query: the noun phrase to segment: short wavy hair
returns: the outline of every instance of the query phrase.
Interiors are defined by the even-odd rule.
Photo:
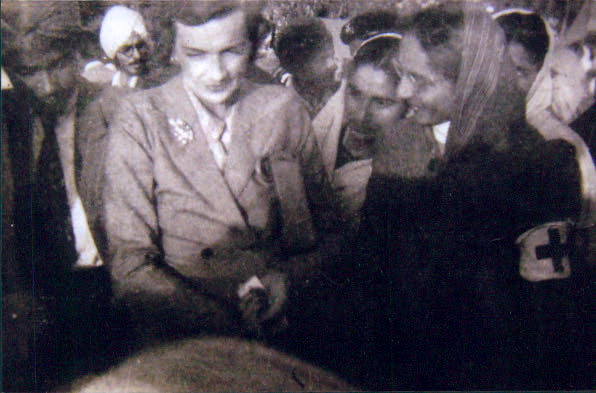
[[[390,11],[382,10],[375,10],[358,15],[349,20],[341,29],[340,38],[343,43],[347,45],[356,40],[365,40],[379,33],[397,31],[398,29],[398,15]]]
[[[313,59],[322,48],[333,43],[331,34],[320,19],[314,18],[298,19],[289,25],[278,34],[275,44],[274,49],[282,67],[293,73],[300,70],[306,64]]]
[[[226,16],[235,11],[240,10],[244,11],[246,17],[247,33],[248,38],[252,45],[251,55],[251,59],[253,58],[262,34],[262,26],[265,21],[261,14],[263,3],[258,1],[225,0],[207,1],[184,0],[173,4],[176,8],[172,16],[172,22],[177,22],[189,26],[196,26],[204,24],[212,20]]]
[[[406,25],[405,31],[413,32],[427,53],[432,67],[442,73],[445,77],[454,82],[457,81],[461,62],[461,55],[463,48],[462,34],[464,29],[464,13],[461,5],[455,4],[445,4],[441,6],[429,8],[418,13],[411,17]]]
[[[354,72],[359,66],[366,65],[370,65],[383,71],[393,79],[397,83],[400,79],[396,61],[399,49],[400,39],[396,37],[385,37],[381,36],[373,38],[368,42],[361,46],[356,53],[350,65],[349,72]]]

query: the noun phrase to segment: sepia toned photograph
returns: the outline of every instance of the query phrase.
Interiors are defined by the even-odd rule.
[[[581,390],[595,390],[593,297],[596,257],[596,109],[596,0],[2,0],[1,122],[2,392],[122,393]]]

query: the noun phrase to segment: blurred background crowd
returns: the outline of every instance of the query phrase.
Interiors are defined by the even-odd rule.
[[[293,287],[304,291],[287,314],[293,329],[263,340],[269,345],[330,370],[360,389],[520,388],[594,388],[591,337],[594,204],[594,38],[596,11],[592,1],[502,0],[476,2],[489,22],[477,32],[477,46],[458,54],[458,73],[442,75],[453,83],[451,95],[425,98],[418,93],[437,81],[435,72],[423,77],[425,67],[408,67],[407,49],[406,30],[434,49],[438,36],[448,36],[451,20],[415,18],[422,11],[458,2],[434,0],[246,0],[245,6],[259,10],[248,32],[252,46],[246,79],[294,90],[311,121],[325,169],[340,202],[337,209],[348,234],[330,260],[312,294],[308,278]],[[56,390],[81,376],[105,370],[138,349],[130,338],[132,330],[121,322],[138,316],[112,306],[114,274],[105,226],[104,185],[118,177],[103,167],[115,164],[107,145],[111,124],[128,94],[163,85],[185,70],[174,51],[178,10],[173,1],[5,1],[2,6],[2,187],[3,391]],[[283,390],[350,389],[350,385],[298,361],[239,340],[175,344],[130,358],[112,374],[117,382],[133,364],[151,363],[144,372],[160,370],[160,360],[187,354],[189,367],[203,362],[194,351],[204,350],[214,368],[225,370],[238,347],[240,368],[224,377],[239,385],[205,384],[205,391],[240,387],[255,372],[264,380],[280,377],[279,385],[246,385],[247,390],[277,386]],[[537,271],[513,271],[498,262],[520,260],[511,250],[514,242],[521,249],[521,265],[550,258],[549,272]],[[488,57],[502,55],[489,33],[498,24],[504,32],[513,64]],[[282,380],[287,368],[321,376],[311,385],[296,377],[290,385]],[[182,146],[193,140],[186,123],[174,120],[169,126]],[[463,149],[479,141],[465,134],[482,128],[480,140],[495,149]],[[498,138],[498,127],[520,133],[513,144]],[[179,372],[170,360],[161,370],[171,378]],[[440,105],[456,94],[460,102],[446,111]],[[276,368],[252,367],[265,359],[275,359]],[[574,220],[578,235],[565,232],[565,220]],[[483,261],[478,269],[462,265],[458,261]],[[202,260],[213,258],[211,246],[200,251]],[[453,58],[440,53],[438,63],[452,65]],[[430,100],[443,117],[437,118],[426,106]],[[516,217],[508,221],[498,213],[510,209]],[[271,177],[267,167],[258,167],[258,176]],[[582,252],[575,256],[571,243],[581,243]],[[155,324],[148,336],[169,328]],[[535,255],[527,257],[524,247],[535,247]],[[126,228],[133,218],[111,225]],[[513,67],[505,79],[502,64]],[[241,304],[246,315],[255,305]],[[244,337],[264,339],[252,331]],[[464,81],[464,70],[475,77]],[[500,322],[488,327],[490,317]]]

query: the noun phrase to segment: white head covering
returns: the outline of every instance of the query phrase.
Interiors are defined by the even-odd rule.
[[[546,140],[562,139],[574,146],[580,172],[581,190],[583,202],[580,225],[593,225],[596,215],[596,168],[589,149],[584,140],[573,130],[565,124],[572,121],[572,116],[576,111],[576,102],[572,100],[578,96],[577,91],[581,89],[579,82],[575,76],[576,72],[566,72],[574,69],[568,68],[574,61],[571,56],[564,56],[556,51],[569,50],[565,47],[570,43],[582,38],[595,26],[596,14],[592,9],[596,10],[592,1],[588,0],[582,8],[573,25],[566,30],[560,40],[555,44],[555,35],[547,22],[546,25],[551,41],[543,66],[528,94],[526,112],[528,123],[535,127]],[[556,105],[556,94],[562,95],[560,91],[556,92],[557,88],[567,88],[569,93],[564,101],[568,104],[568,108],[562,108]],[[559,70],[559,78],[565,77],[563,81],[555,81],[552,74],[552,70]]]
[[[100,44],[105,53],[110,59],[114,58],[118,50],[130,37],[135,32],[144,39],[148,38],[148,33],[145,26],[143,18],[138,12],[123,6],[117,5],[109,9],[102,22],[100,33]]]

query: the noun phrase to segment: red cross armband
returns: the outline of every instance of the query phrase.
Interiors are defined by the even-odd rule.
[[[570,259],[572,244],[570,235],[573,229],[573,225],[570,222],[564,221],[546,223],[533,228],[525,232],[516,239],[516,244],[520,250],[519,272],[524,279],[534,282],[547,280],[568,278],[571,274]]]

